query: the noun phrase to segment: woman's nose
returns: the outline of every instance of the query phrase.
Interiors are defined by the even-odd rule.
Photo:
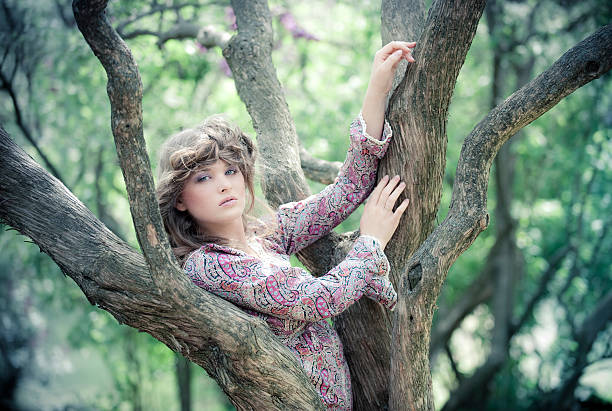
[[[231,188],[231,185],[228,179],[224,176],[218,180],[218,188],[221,193],[225,192]]]

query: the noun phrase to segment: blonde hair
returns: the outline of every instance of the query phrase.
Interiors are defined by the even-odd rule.
[[[228,246],[228,240],[202,232],[188,211],[181,211],[176,208],[177,201],[183,190],[185,182],[196,172],[215,163],[219,159],[238,167],[244,178],[247,191],[248,204],[242,217],[246,233],[250,219],[247,214],[252,210],[255,202],[254,189],[255,163],[257,151],[251,139],[236,126],[231,124],[220,116],[216,115],[209,118],[196,127],[184,130],[170,137],[163,145],[160,151],[158,171],[158,182],[156,193],[165,229],[168,234],[173,251],[181,265],[190,252],[210,242]]]

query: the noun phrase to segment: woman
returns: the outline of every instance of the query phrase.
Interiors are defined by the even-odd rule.
[[[349,372],[338,335],[326,320],[340,313],[364,294],[390,309],[394,307],[397,295],[388,277],[389,265],[383,251],[408,205],[407,199],[394,210],[395,203],[405,186],[396,175],[392,180],[386,175],[373,190],[378,162],[386,152],[392,133],[384,118],[386,100],[397,65],[402,58],[413,63],[411,52],[416,43],[391,42],[376,53],[369,85],[359,117],[352,123],[348,154],[335,183],[307,199],[282,205],[277,210],[274,223],[265,223],[247,216],[254,203],[253,186],[256,150],[251,140],[238,129],[218,117],[212,117],[196,128],[186,130],[170,138],[162,149],[159,170],[158,197],[164,223],[177,258],[195,284],[235,304],[248,313],[264,319],[272,331],[296,356],[328,408],[351,409],[352,403]],[[289,257],[328,233],[361,204],[369,194],[360,224],[360,235],[344,260],[325,275],[314,279],[305,269],[290,266]]]

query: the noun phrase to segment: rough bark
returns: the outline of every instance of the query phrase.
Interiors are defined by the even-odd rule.
[[[276,340],[265,324],[243,313],[230,304],[195,287],[182,273],[174,261],[159,216],[147,154],[142,136],[141,85],[136,66],[127,47],[110,26],[104,14],[106,1],[75,1],[73,7],[79,28],[107,71],[112,129],[127,187],[130,204],[139,242],[148,264],[144,265],[141,257],[109,231],[60,184],[29,159],[2,131],[2,167],[0,218],[34,240],[82,289],[90,301],[113,314],[119,321],[149,333],[170,347],[206,369],[217,381],[238,408],[316,408],[321,406],[320,400],[292,354]],[[232,317],[231,323],[225,320],[228,315]]]
[[[287,202],[304,198],[310,193],[301,169],[297,133],[273,65],[271,57],[273,38],[271,14],[266,1],[258,0],[236,0],[231,2],[236,16],[238,32],[229,42],[223,52],[232,71],[238,93],[250,114],[257,137],[258,147],[262,157],[262,187],[269,204],[274,207]]]
[[[351,372],[353,385],[355,409],[367,410],[372,409],[383,409],[388,407],[389,385],[389,364],[391,342],[390,335],[391,330],[390,315],[375,304],[368,300],[363,300],[349,308],[346,312],[336,318],[335,325],[343,342],[346,356]],[[381,7],[381,35],[383,45],[393,40],[412,41],[418,39],[423,29],[425,18],[425,4],[421,1],[405,1],[383,1]],[[393,85],[394,90],[403,78],[407,66],[407,62],[400,62]]]
[[[510,212],[514,197],[513,188],[515,158],[511,146],[518,136],[503,145],[495,158],[494,176],[497,195],[495,213],[496,224],[495,245],[488,257],[487,264],[494,274],[492,278],[492,298],[489,303],[494,319],[490,352],[484,364],[472,376],[461,381],[458,388],[452,392],[448,402],[444,406],[445,410],[474,407],[485,403],[492,387],[491,383],[493,375],[498,372],[507,359],[509,344],[511,336],[510,329],[514,299],[514,291],[517,278],[521,277],[523,269],[522,256],[516,244],[515,233],[516,224]],[[503,56],[502,46],[498,40],[493,53],[493,76],[490,108],[492,109],[498,104],[503,93],[501,65]],[[492,0],[487,6],[486,11],[487,24],[492,37],[499,31],[497,19],[501,14],[500,4]],[[523,86],[529,79],[534,60],[532,56],[520,69],[516,66],[517,76],[517,88]]]
[[[271,15],[266,1],[233,1],[232,5],[237,18],[238,34],[232,38],[224,52],[233,74],[237,90],[252,119],[263,162],[263,187],[266,198],[273,207],[283,203],[304,198],[309,193],[300,164],[299,145],[294,125],[271,59],[272,39]],[[371,324],[379,322],[381,318],[386,318],[384,323],[389,324],[389,320],[378,305],[364,298],[334,322],[343,342],[352,377],[355,409],[379,409],[386,405],[388,372],[377,372],[381,367],[388,368],[388,349],[381,354],[378,346],[382,344],[388,346],[388,330],[379,338],[372,334]],[[298,258],[313,274],[319,275],[328,271],[344,258],[355,236],[332,233],[299,253]],[[348,316],[358,317],[358,325],[347,332],[342,319]],[[365,313],[353,314],[362,306],[367,306]],[[353,363],[354,358],[361,360],[359,364]]]
[[[408,41],[415,41],[420,38],[422,32],[425,24],[426,16],[426,8],[423,0],[383,0],[381,6],[381,37],[383,45],[395,40]],[[406,61],[402,60],[399,65],[393,83],[392,90],[394,90],[404,77],[408,65]]]
[[[468,51],[484,6],[484,1],[449,2],[435,1],[430,8],[427,19],[414,51],[415,62],[409,66],[402,81],[395,91],[389,103],[388,116],[395,136],[388,155],[381,165],[380,174],[400,174],[407,185],[404,195],[410,199],[411,205],[404,214],[400,227],[386,251],[393,267],[392,279],[398,288],[406,286],[409,281],[403,264],[432,231],[439,206],[445,164],[446,142],[446,116],[457,76]],[[417,409],[434,408],[431,396],[431,381],[420,380],[418,385],[413,384],[411,394],[404,390],[406,375],[418,369],[420,373],[429,375],[428,351],[429,347],[429,328],[424,311],[432,310],[424,301],[418,301],[418,316],[412,316],[414,324],[420,324],[416,329],[394,328],[391,341],[412,341],[414,348],[426,355],[410,358],[411,368],[403,368],[404,363],[396,360],[403,344],[393,344],[391,357],[390,408],[397,409],[412,407]],[[420,269],[416,267],[413,277],[418,278]],[[453,48],[447,44],[452,37]],[[409,337],[405,332],[416,333]]]
[[[74,2],[80,29],[108,72],[113,130],[126,179],[139,240],[148,263],[110,232],[60,184],[39,168],[0,132],[0,194],[0,218],[34,240],[81,287],[89,300],[112,313],[118,320],[149,333],[202,367],[218,382],[238,408],[321,408],[319,399],[291,353],[277,341],[262,322],[249,317],[230,304],[204,292],[191,284],[174,264],[158,218],[142,136],[140,97],[142,86],[128,50],[107,23],[103,13],[106,1]],[[396,138],[381,171],[401,174],[409,182],[408,195],[414,203],[388,252],[400,298],[393,320],[390,397],[388,403],[388,367],[389,355],[389,321],[375,304],[366,299],[355,307],[371,304],[352,328],[338,325],[349,360],[363,356],[372,368],[353,370],[355,392],[365,401],[356,403],[356,408],[404,408],[433,409],[428,359],[429,335],[435,300],[450,266],[487,225],[486,196],[490,164],[502,145],[516,132],[556,104],[564,96],[610,69],[612,44],[609,25],[566,53],[555,65],[496,108],[468,135],[461,153],[448,217],[433,231],[444,167],[446,113],[456,78],[476,28],[484,2],[435,2],[432,6],[415,54],[418,63],[409,66],[391,101],[389,115]],[[234,1],[239,30],[224,52],[233,70],[237,88],[253,120],[264,160],[265,192],[272,205],[304,197],[308,193],[299,164],[297,137],[270,58],[272,39],[269,9],[263,1]],[[329,236],[308,249],[322,252],[302,255],[314,267],[325,267],[339,260],[351,236]],[[372,338],[372,325],[381,330],[382,339]],[[357,335],[353,345],[346,344],[350,335]]]
[[[436,299],[449,268],[459,255],[468,248],[482,230],[487,227],[489,218],[486,209],[486,195],[491,162],[502,145],[519,130],[544,113],[572,91],[607,72],[612,65],[612,29],[607,25],[568,51],[548,69],[515,93],[494,109],[479,123],[466,139],[463,145],[457,170],[449,212],[443,223],[436,228],[408,261],[398,286],[400,297],[394,320],[394,336],[402,336],[403,344],[393,344],[391,375],[405,375],[404,379],[396,378],[391,387],[391,408],[400,409],[408,404],[417,409],[433,409],[433,401],[430,396],[431,382],[427,358],[431,320]]]
[[[321,405],[318,396],[293,355],[275,338],[264,323],[244,313],[231,304],[194,286],[179,270],[168,274],[173,276],[161,289],[157,287],[142,256],[111,232],[79,201],[58,181],[37,164],[10,139],[4,130],[0,128],[0,198],[0,219],[31,239],[58,264],[62,271],[77,283],[91,303],[111,313],[119,322],[148,333],[206,370],[209,375],[216,380],[234,404],[241,409],[315,409]]]

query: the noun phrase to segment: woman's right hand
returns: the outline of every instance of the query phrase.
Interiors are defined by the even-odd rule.
[[[399,175],[389,180],[389,176],[385,175],[372,192],[365,205],[364,211],[360,223],[360,230],[361,234],[369,235],[376,238],[381,241],[383,250],[395,231],[403,214],[409,203],[407,198],[393,211],[396,202],[400,194],[405,188],[405,183],[400,181]]]

